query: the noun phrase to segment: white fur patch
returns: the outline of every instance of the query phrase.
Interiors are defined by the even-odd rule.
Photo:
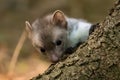
[[[77,43],[86,41],[88,39],[89,35],[89,31],[92,24],[87,22],[83,20],[79,20],[72,18],[68,18],[67,22],[68,20],[68,24],[69,32],[68,38],[70,41],[70,46],[74,47]]]
[[[39,46],[42,46],[41,42],[39,40],[39,33],[35,33],[33,36],[33,40],[31,41],[33,41],[33,45],[36,44]]]

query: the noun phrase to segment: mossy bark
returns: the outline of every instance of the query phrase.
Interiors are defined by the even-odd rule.
[[[42,75],[40,75],[32,79],[33,80],[120,80],[120,0],[118,0],[115,4],[114,8],[112,8],[109,14],[105,19],[104,21],[100,22],[95,30],[90,36],[87,42],[81,45],[77,50],[77,51],[72,54],[63,61],[58,62],[57,64],[53,65]]]

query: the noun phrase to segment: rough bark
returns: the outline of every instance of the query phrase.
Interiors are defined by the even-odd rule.
[[[40,75],[32,79],[33,80],[120,80],[120,0],[118,0],[115,4],[114,8],[112,8],[109,14],[105,19],[104,21],[100,22],[97,26],[96,30],[91,34],[87,42],[81,45],[77,50],[77,51],[72,54],[63,61],[58,62],[57,64],[53,65],[42,75]]]

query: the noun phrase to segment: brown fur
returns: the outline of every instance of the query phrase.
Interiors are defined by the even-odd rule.
[[[53,15],[49,15],[44,17],[45,18],[35,20],[32,25],[32,26],[27,23],[29,25],[25,26],[28,28],[26,28],[28,33],[30,36],[29,38],[31,39],[34,47],[40,52],[40,49],[43,48],[45,49],[45,53],[42,54],[46,54],[51,61],[55,62],[59,60],[63,54],[64,50],[65,52],[65,47],[67,46],[65,46],[67,42],[66,43],[67,39],[66,41],[67,37],[67,21],[65,19],[64,14],[60,11],[56,11]],[[57,39],[58,40],[62,41],[61,45],[57,46],[56,43]]]

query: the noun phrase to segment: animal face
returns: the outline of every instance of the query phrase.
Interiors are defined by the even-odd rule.
[[[67,38],[67,22],[63,13],[64,12],[58,11],[56,11],[52,14],[54,15],[50,15],[43,17],[45,18],[35,20],[31,26],[30,24],[27,20],[26,25],[26,31],[28,32],[28,36],[30,40],[31,40],[33,45],[37,50],[38,51],[44,55],[45,55],[53,62],[57,62],[62,56],[66,48]]]

